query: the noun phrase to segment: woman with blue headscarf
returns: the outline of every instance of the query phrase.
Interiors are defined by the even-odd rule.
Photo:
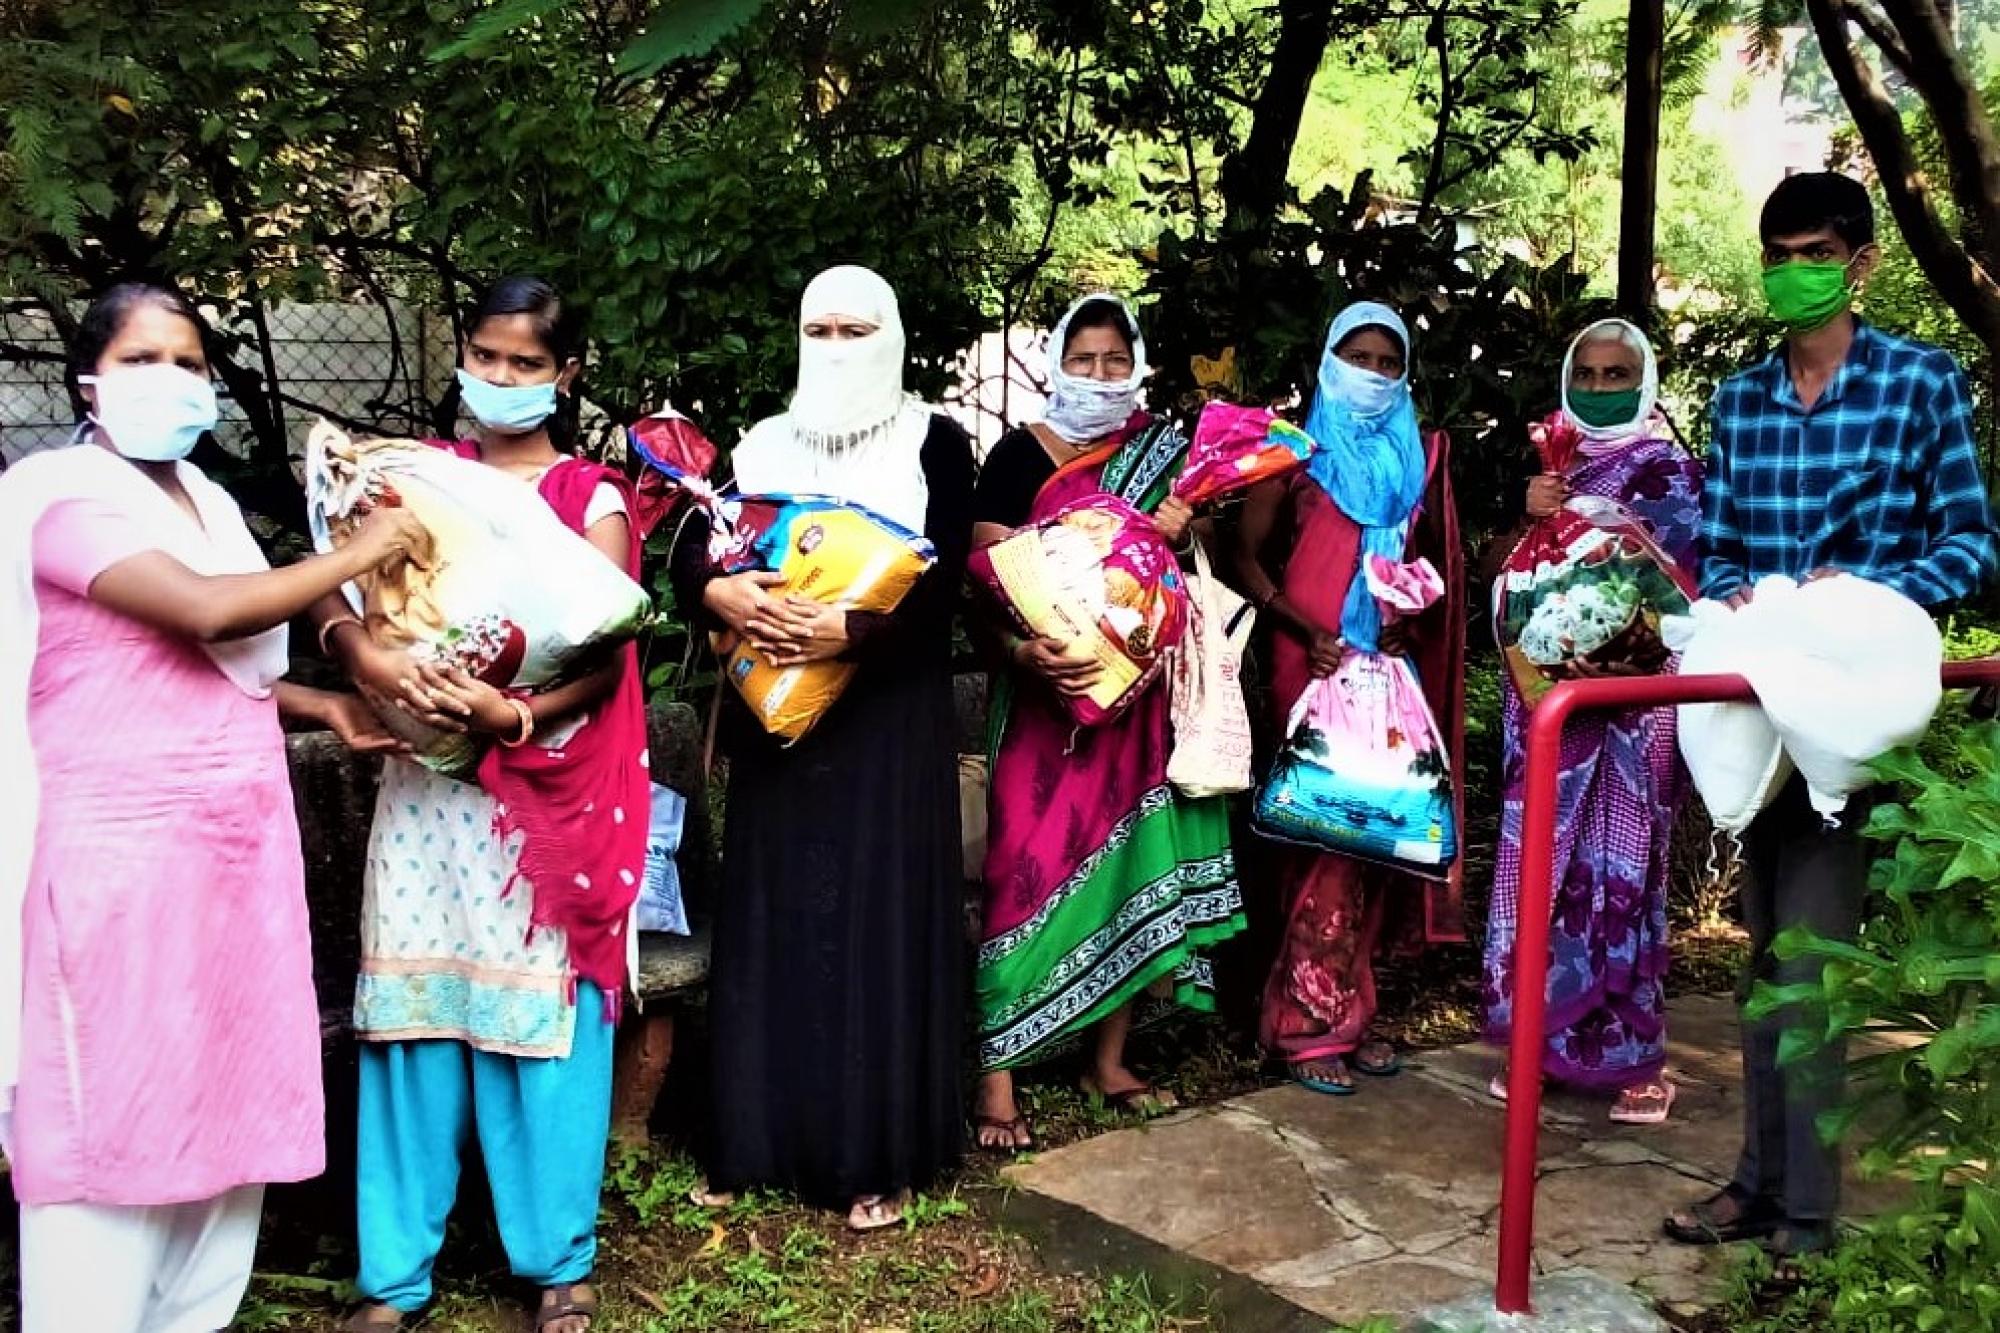
[[[1333,674],[1348,651],[1388,653],[1410,657],[1457,766],[1463,753],[1464,582],[1445,434],[1422,435],[1410,387],[1411,334],[1394,309],[1363,301],[1343,310],[1328,332],[1306,429],[1320,446],[1306,471],[1265,483],[1250,494],[1238,528],[1237,563],[1241,586],[1275,627],[1271,681],[1280,725],[1310,681]],[[1288,925],[1264,993],[1260,1033],[1265,1049],[1283,1058],[1296,1081],[1317,1091],[1343,1096],[1355,1091],[1353,1071],[1382,1077],[1401,1067],[1393,1047],[1370,1033],[1377,1006],[1373,962],[1379,946],[1463,938],[1458,874],[1436,883],[1339,854],[1288,848],[1279,855]],[[1444,577],[1447,597],[1422,615],[1387,623],[1358,571],[1369,554],[1400,562],[1426,556]]]

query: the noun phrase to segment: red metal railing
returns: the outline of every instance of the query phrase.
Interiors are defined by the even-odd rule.
[[[1617,677],[1558,683],[1533,710],[1527,738],[1521,881],[1519,891],[1505,1153],[1502,1182],[1495,1306],[1501,1313],[1529,1314],[1545,1015],[1559,758],[1563,728],[1573,713],[1754,699],[1754,692],[1741,676]],[[2000,659],[1946,664],[1942,677],[1946,688],[1963,689],[2000,683]]]

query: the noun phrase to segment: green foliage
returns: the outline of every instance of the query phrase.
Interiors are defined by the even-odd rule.
[[[1915,1328],[1970,1332],[1994,1327],[2000,1308],[1994,1261],[2000,1257],[2000,1183],[1992,1150],[2000,1137],[2000,883],[2000,726],[1988,723],[1958,729],[1950,756],[1936,765],[1909,751],[1884,758],[1877,767],[1897,792],[1874,811],[1867,833],[1890,847],[1872,873],[1873,910],[1853,946],[1788,931],[1775,945],[1783,955],[1824,960],[1820,981],[1785,987],[1761,985],[1749,1004],[1752,1015],[1787,1012],[1796,1018],[1780,1049],[1801,1054],[1822,1042],[1866,1033],[1882,1047],[1852,1065],[1853,1097],[1821,1127],[1831,1137],[1868,1129],[1863,1170],[1905,1174],[1915,1182],[1915,1202],[1832,1259],[1826,1328],[1860,1330]]]
[[[1404,311],[1414,329],[1413,385],[1424,422],[1452,432],[1454,481],[1467,534],[1475,542],[1518,518],[1504,509],[1511,481],[1529,468],[1528,423],[1553,407],[1556,377],[1567,341],[1588,316],[1583,276],[1562,262],[1543,267],[1464,243],[1453,223],[1384,225],[1369,220],[1363,187],[1351,197],[1324,191],[1302,213],[1273,227],[1268,244],[1250,250],[1226,238],[1206,244],[1163,236],[1147,292],[1157,299],[1152,327],[1159,347],[1155,393],[1164,401],[1195,395],[1190,360],[1233,351],[1238,393],[1246,401],[1284,403],[1310,399],[1326,328],[1337,310],[1356,298],[1381,299]]]

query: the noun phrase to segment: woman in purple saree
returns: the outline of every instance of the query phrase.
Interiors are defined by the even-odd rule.
[[[1610,715],[1580,715],[1567,725],[1561,751],[1544,1074],[1561,1083],[1618,1094],[1610,1115],[1622,1123],[1655,1124],[1667,1119],[1675,1094],[1664,1074],[1666,1047],[1664,978],[1668,962],[1666,899],[1672,831],[1686,784],[1677,751],[1672,708]],[[1571,496],[1592,495],[1616,501],[1644,521],[1665,553],[1687,567],[1694,557],[1700,518],[1701,466],[1675,441],[1657,407],[1657,370],[1652,346],[1636,327],[1619,319],[1590,325],[1573,343],[1563,371],[1563,407],[1545,428],[1580,435],[1575,460],[1563,476],[1538,476],[1528,485],[1527,517],[1551,515]],[[1488,1039],[1504,1043],[1511,1029],[1528,707],[1503,671],[1503,817],[1485,949],[1484,989]],[[1629,662],[1599,670],[1632,675],[1650,663]],[[1505,1072],[1493,1084],[1494,1096],[1504,1098]]]

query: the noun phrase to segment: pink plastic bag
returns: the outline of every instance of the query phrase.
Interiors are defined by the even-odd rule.
[[[1173,484],[1173,493],[1191,505],[1199,505],[1296,469],[1309,458],[1316,445],[1303,430],[1267,410],[1211,401],[1202,408],[1183,470]]]

